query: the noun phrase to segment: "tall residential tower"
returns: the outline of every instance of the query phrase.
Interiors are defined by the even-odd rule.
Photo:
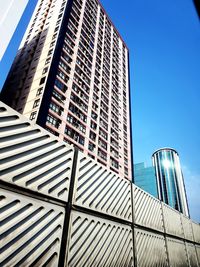
[[[12,67],[1,94],[1,99],[6,103],[55,135],[60,139],[73,144],[85,153],[96,160],[127,179],[131,179],[131,150],[129,76],[128,49],[98,0],[39,0]]]

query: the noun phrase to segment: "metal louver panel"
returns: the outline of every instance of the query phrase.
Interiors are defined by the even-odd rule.
[[[1,226],[0,235],[0,249],[1,259],[0,266],[45,266],[58,266],[59,253],[60,249],[64,215],[64,209],[61,207],[41,201],[12,192],[7,191],[9,190],[0,189],[0,207],[1,215],[0,222]]]
[[[171,238],[167,238],[167,242],[169,257],[169,266],[172,267],[182,267],[189,266],[187,258],[187,254],[185,245],[183,241],[176,239]]]
[[[178,236],[184,238],[183,228],[181,218],[181,213],[180,213],[164,203],[162,203],[163,207],[164,221],[165,225],[166,233],[174,235],[174,236]]]
[[[200,246],[199,245],[195,245],[197,256],[199,265],[200,267]]]
[[[72,267],[81,267],[85,266],[90,267],[100,266],[107,267],[107,266],[114,267],[133,267],[133,247],[132,230],[130,226],[128,226],[103,219],[86,214],[78,212],[72,212],[71,223],[71,231],[69,243],[69,248],[68,255],[67,266]]]
[[[84,156],[84,154],[79,153],[78,166],[78,172],[75,184],[74,204],[83,207],[116,217],[124,220],[132,222],[132,210],[131,189],[131,185],[130,181],[124,179],[117,176],[115,172],[110,171],[104,167],[100,164],[93,160]]]
[[[193,241],[194,237],[193,239],[193,233],[191,220],[187,217],[185,215],[181,214],[182,223],[184,232],[184,235],[185,239]]]
[[[34,125],[24,117],[2,103],[0,102],[0,162],[1,166],[0,175],[0,179],[12,184],[15,184],[21,187],[36,191],[48,196],[67,202],[69,186],[72,168],[72,164],[74,152],[72,147],[60,142],[52,135],[38,126]]]
[[[194,222],[192,222],[192,226],[194,235],[194,239],[195,241],[196,242],[200,244],[200,225]]]
[[[136,244],[137,262],[138,267],[153,267],[155,266],[160,267],[168,266],[166,248],[164,236],[161,234],[157,234],[139,229],[135,229],[136,240]]]
[[[190,265],[188,266],[193,267],[198,267],[199,265],[198,266],[198,261],[196,252],[195,245],[191,243],[186,243],[188,256],[189,261]]]
[[[162,209],[161,202],[157,199],[152,196],[138,187],[134,185],[133,184],[134,206],[134,210],[135,222],[136,224],[144,226],[164,232],[163,222]]]

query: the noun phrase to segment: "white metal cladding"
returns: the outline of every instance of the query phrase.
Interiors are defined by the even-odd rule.
[[[194,237],[195,242],[199,243],[200,245],[200,225],[198,223],[192,222],[192,225]]]
[[[169,206],[164,203],[162,203],[163,209],[164,221],[166,232],[167,233],[172,235],[177,236],[184,238],[183,228],[181,218],[181,213],[175,210]]]
[[[185,239],[193,241],[194,240],[193,235],[192,223],[191,220],[187,217],[185,215],[181,214],[182,223],[183,227],[184,235]]]
[[[109,220],[103,219],[79,212],[73,211],[71,219],[71,228],[68,253],[67,266],[72,267],[81,267],[85,266],[90,267],[98,266],[107,267],[107,266],[112,267],[133,267],[133,244],[132,231],[131,226],[129,226],[114,222]]]
[[[158,230],[164,232],[163,222],[162,209],[161,202],[157,199],[152,196],[138,187],[134,185],[133,184],[133,189],[134,209],[135,223],[144,226]]]
[[[0,179],[12,184],[14,184],[35,191],[37,191],[45,195],[53,197],[67,202],[68,198],[69,183],[70,181],[74,151],[72,147],[67,145],[63,142],[59,142],[55,137],[40,127],[34,125],[28,120],[1,102],[0,103],[0,160],[1,166],[0,175]]]
[[[165,240],[164,235],[160,234],[156,234],[149,231],[145,231],[137,228],[135,230],[136,245],[137,265],[139,267],[151,267],[158,266],[156,267],[162,266],[160,267],[168,266],[167,255]]]
[[[197,255],[195,247],[195,245],[191,243],[186,243],[188,257],[189,263],[190,265],[188,266],[193,267],[197,267],[199,266],[198,263]]]
[[[167,243],[169,258],[169,266],[172,267],[184,267],[189,266],[188,260],[187,257],[186,247],[184,242],[180,240],[173,238],[168,238],[167,236]]]
[[[200,267],[200,245],[195,245],[197,256],[199,265]]]
[[[62,232],[64,217],[64,208],[28,197],[17,194],[17,193],[2,189],[0,189],[0,209],[1,213],[0,222],[1,227],[0,232],[0,249],[1,259],[0,266],[43,266],[58,266],[59,253],[60,249]]]
[[[95,161],[89,158],[84,156],[85,155],[79,152],[78,167],[77,165],[78,171],[75,184],[74,204],[83,207],[93,210],[119,218],[132,222],[132,210],[131,187],[131,183],[127,180],[120,177],[115,173],[107,169],[103,166]]]

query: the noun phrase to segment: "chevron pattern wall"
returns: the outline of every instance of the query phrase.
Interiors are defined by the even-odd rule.
[[[75,148],[59,140],[41,127],[33,124],[26,118],[4,104],[0,101],[0,215],[0,266],[33,267],[46,266],[57,267],[93,267],[97,266],[108,267],[161,267],[182,266],[195,267],[200,266],[200,225],[174,210],[149,194],[83,154]]]
[[[72,166],[74,151],[72,147],[60,142],[52,135],[38,126],[33,125],[26,119],[11,109],[2,105],[0,109],[0,141],[1,145],[0,150],[0,162],[1,166],[0,175],[0,179],[12,184],[22,187],[26,189],[35,191],[45,195],[67,202]]]
[[[127,266],[133,266],[133,240],[132,231],[131,227],[126,225],[114,222],[109,220],[101,219],[97,217],[89,215],[79,212],[73,212],[71,222],[71,229],[69,249],[68,264],[67,266],[78,266],[76,267],[86,266],[90,267],[97,266],[114,266],[118,267]]]
[[[79,156],[77,169],[78,169],[75,185],[75,189],[74,204],[80,206],[113,216],[127,221],[132,222],[132,218],[131,185],[129,181],[117,176],[116,173],[106,169],[105,167],[91,159],[87,158],[82,154],[80,152]]]
[[[133,196],[134,202],[134,209],[135,223],[139,225],[141,225],[155,229],[159,231],[164,232],[164,228],[162,210],[161,202],[157,199],[153,197],[138,187],[134,185],[133,186],[133,190],[134,198]]]
[[[7,190],[1,189],[0,195],[1,215],[1,221],[0,223],[1,227],[0,236],[1,244],[0,248],[1,260],[0,266],[44,266],[45,264],[49,266],[58,266],[59,257],[64,219],[64,208],[25,196]]]
[[[164,235],[160,234],[156,234],[152,232],[148,231],[145,231],[138,228],[139,229],[135,229],[136,240],[137,260],[138,266],[142,266],[155,267],[153,266],[161,267],[168,266],[167,255],[167,250]]]

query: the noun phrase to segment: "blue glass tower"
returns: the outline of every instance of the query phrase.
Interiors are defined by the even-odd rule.
[[[151,166],[149,167],[145,167],[145,165],[143,161],[142,163],[134,164],[134,183],[141,188],[150,194],[157,198],[158,198],[157,186],[155,172],[155,168]]]
[[[169,148],[161,148],[153,153],[152,157],[154,168],[155,166],[157,184],[158,190],[158,196],[160,200],[161,200],[175,209],[181,212],[187,216],[189,216],[189,212],[183,176],[180,165],[179,156],[176,150]]]

